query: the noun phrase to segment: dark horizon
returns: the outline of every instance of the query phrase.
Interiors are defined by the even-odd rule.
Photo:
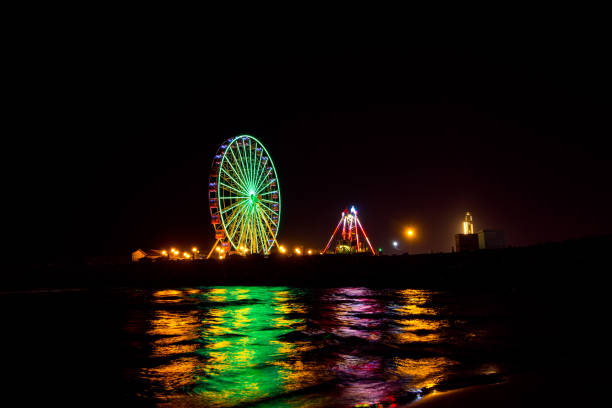
[[[356,206],[373,245],[391,253],[391,240],[402,240],[403,227],[413,225],[419,237],[410,245],[411,252],[449,252],[465,211],[472,212],[476,229],[504,229],[508,245],[519,246],[611,233],[610,157],[603,140],[610,135],[607,66],[587,51],[562,53],[554,49],[543,55],[536,46],[520,50],[412,48],[326,50],[284,54],[274,51],[227,52],[208,55],[192,65],[184,61],[141,60],[127,55],[86,53],[77,70],[67,69],[77,59],[67,50],[53,55],[57,64],[31,86],[33,116],[25,125],[27,133],[49,135],[35,143],[24,137],[17,149],[25,158],[18,170],[20,188],[18,216],[25,242],[47,255],[127,255],[138,248],[191,247],[209,248],[215,242],[207,205],[206,185],[214,152],[225,139],[242,134],[254,135],[266,146],[276,165],[283,200],[279,242],[322,249],[345,207]]]

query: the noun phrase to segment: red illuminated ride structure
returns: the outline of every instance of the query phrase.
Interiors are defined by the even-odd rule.
[[[357,211],[353,205],[350,211],[346,209],[342,212],[340,221],[335,229],[322,254],[325,254],[328,250],[332,242],[342,226],[341,233],[341,238],[337,241],[334,253],[339,254],[344,254],[363,253],[368,252],[368,248],[374,256],[376,253],[373,248],[357,215]]]

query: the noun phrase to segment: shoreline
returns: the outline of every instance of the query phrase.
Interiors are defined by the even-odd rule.
[[[99,289],[120,287],[149,288],[202,286],[274,286],[329,287],[363,286],[374,287],[406,287],[436,289],[489,289],[506,291],[527,290],[545,287],[570,286],[599,281],[602,267],[610,263],[608,254],[612,244],[612,235],[538,246],[477,251],[473,252],[391,256],[332,255],[289,257],[274,255],[266,258],[262,256],[234,257],[223,260],[168,261],[144,262],[129,264],[93,264],[84,262],[24,264],[9,264],[0,284],[0,292],[40,289],[77,288]]]
[[[447,391],[435,391],[426,395],[420,400],[401,406],[403,408],[445,408],[449,407],[492,408],[509,408],[524,407],[529,408],[555,406],[559,407],[582,406],[589,406],[590,401],[594,404],[597,399],[596,395],[592,393],[585,395],[579,392],[575,392],[576,384],[571,382],[568,373],[536,373],[509,375],[505,382],[483,385],[475,385]]]

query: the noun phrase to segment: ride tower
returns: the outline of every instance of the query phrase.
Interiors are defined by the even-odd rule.
[[[346,209],[341,213],[341,218],[331,237],[322,253],[325,254],[328,250],[332,242],[342,227],[340,235],[337,240],[334,253],[339,254],[367,253],[369,249],[374,256],[376,254],[357,215],[357,211],[353,205],[350,210]]]

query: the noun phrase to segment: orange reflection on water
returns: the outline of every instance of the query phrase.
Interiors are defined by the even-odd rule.
[[[196,357],[188,354],[196,351],[196,344],[192,342],[199,337],[198,329],[200,324],[196,311],[171,311],[162,309],[156,311],[150,321],[151,328],[146,333],[153,337],[152,346],[152,357],[166,359],[167,363],[154,367],[142,369],[141,375],[156,384],[156,390],[155,395],[160,398],[167,396],[169,392],[188,385],[194,380],[192,374],[200,362]],[[164,290],[153,293],[154,303],[168,304],[182,301],[183,292],[176,290]]]
[[[446,378],[449,368],[456,363],[444,357],[437,357],[435,358],[424,358],[420,359],[398,358],[394,358],[395,368],[395,373],[400,376],[410,378],[410,390],[420,390],[420,389],[433,387]]]
[[[400,299],[395,311],[400,317],[396,321],[399,325],[396,335],[397,341],[401,343],[427,342],[434,343],[441,340],[442,330],[448,326],[448,322],[444,320],[433,320],[439,314],[436,309],[427,306],[431,301],[432,292],[422,290],[408,289],[399,291]],[[395,374],[405,378],[410,378],[410,390],[418,390],[433,387],[445,379],[449,370],[456,362],[443,357],[417,359],[405,358],[394,358]]]
[[[431,301],[431,292],[423,290],[408,289],[398,291],[400,298],[398,304],[394,309],[395,313],[399,314],[401,317],[395,321],[400,325],[395,334],[396,340],[400,343],[425,342],[438,342],[441,338],[441,330],[448,326],[448,322],[441,320],[433,320],[430,316],[435,317],[438,313],[433,307],[427,307],[427,303]]]
[[[324,381],[332,378],[330,374],[326,371],[326,367],[322,362],[316,361],[307,361],[305,364],[301,359],[295,360],[290,360],[277,361],[272,363],[280,367],[279,373],[283,382],[284,391],[288,392],[295,391],[319,384]]]
[[[155,298],[154,303],[177,303],[182,301],[183,292],[179,290],[159,290],[153,293],[153,295]]]
[[[181,344],[181,343],[194,340],[198,338],[197,329],[199,325],[196,311],[184,312],[171,312],[162,310],[156,312],[154,317],[151,321],[151,328],[147,334],[154,336],[162,336],[153,340],[153,351],[152,355],[155,357],[162,357],[167,355],[192,352],[196,349],[195,344]]]
[[[398,295],[400,295],[401,301],[401,306],[395,310],[402,315],[437,315],[436,311],[432,308],[424,306],[429,302],[431,297],[431,293],[424,290],[407,289],[398,291]]]
[[[223,288],[214,288],[212,289],[211,289],[209,293],[210,293],[209,300],[212,301],[218,302],[222,302],[226,301],[227,297],[223,295],[227,294],[227,289]]]

